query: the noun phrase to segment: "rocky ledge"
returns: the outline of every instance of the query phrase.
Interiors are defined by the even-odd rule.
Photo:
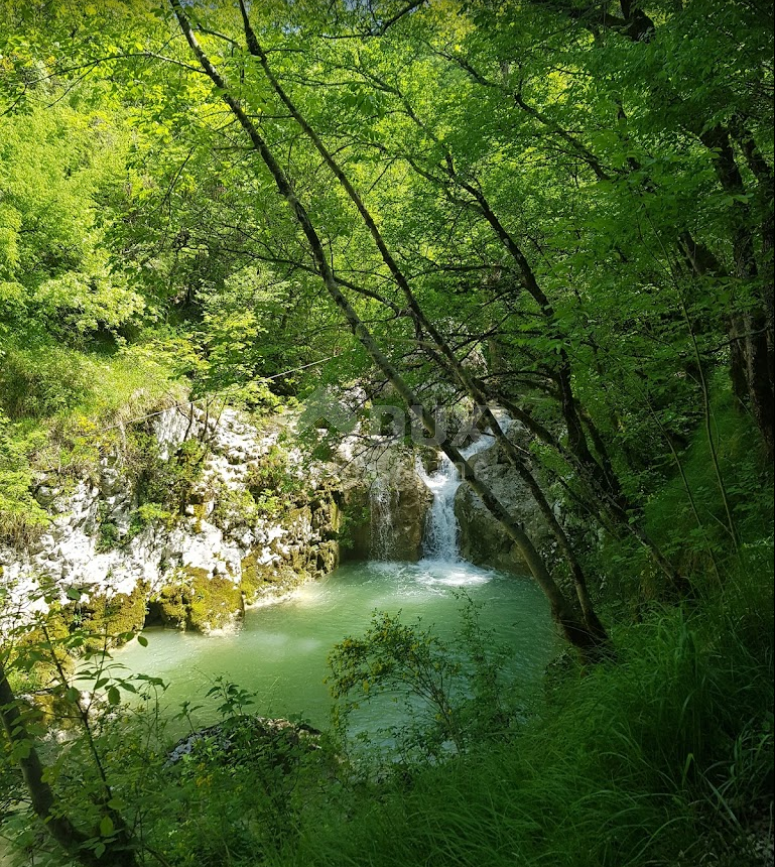
[[[97,465],[84,468],[76,475],[53,471],[39,475],[34,495],[51,516],[47,530],[20,549],[0,546],[0,589],[5,599],[0,628],[35,611],[55,610],[64,626],[83,625],[100,635],[126,635],[151,624],[209,632],[230,627],[251,604],[284,594],[303,581],[328,575],[339,563],[341,549],[350,559],[418,560],[422,555],[422,536],[432,495],[414,472],[415,456],[411,450],[387,447],[383,437],[359,437],[355,451],[346,444],[328,463],[308,462],[295,445],[294,417],[289,414],[266,420],[261,428],[235,410],[184,403],[162,408],[140,427],[124,432],[124,445],[103,453]]]
[[[39,478],[35,496],[52,517],[47,530],[24,549],[0,548],[0,586],[6,593],[5,617],[10,619],[54,606],[77,621],[116,633],[134,632],[148,622],[208,632],[228,626],[249,605],[266,595],[284,592],[304,580],[328,574],[338,564],[339,496],[321,474],[304,467],[300,453],[281,446],[282,425],[260,430],[228,407],[216,416],[191,403],[160,410],[142,434],[142,448],[103,455],[99,466],[73,480],[53,472]]]

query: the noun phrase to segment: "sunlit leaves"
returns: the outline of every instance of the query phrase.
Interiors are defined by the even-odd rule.
[[[49,321],[52,328],[72,327],[75,334],[94,331],[100,327],[117,328],[142,312],[143,302],[110,267],[104,244],[100,200],[114,191],[125,141],[123,135],[106,121],[104,114],[76,105],[61,104],[54,109],[34,111],[24,117],[0,118],[4,158],[0,167],[0,187],[4,193],[0,209],[0,274],[5,278],[4,293],[13,303],[3,311],[12,315],[22,304],[30,316]]]

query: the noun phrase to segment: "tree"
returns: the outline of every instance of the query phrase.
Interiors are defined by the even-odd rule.
[[[84,867],[103,867],[108,863],[117,867],[134,867],[137,863],[134,853],[129,847],[130,835],[121,818],[110,806],[106,805],[100,829],[92,836],[78,828],[64,812],[48,780],[47,771],[41,760],[20,708],[20,703],[14,694],[7,677],[2,655],[0,655],[0,718],[10,749],[11,758],[18,766],[29,794],[32,810],[52,838],[67,854]],[[109,838],[107,845],[102,838]]]
[[[431,436],[435,435],[435,419],[408,385],[395,366],[384,353],[343,292],[329,263],[323,243],[305,207],[298,197],[293,185],[256,127],[200,45],[185,10],[177,0],[171,0],[171,5],[192,52],[221,94],[224,101],[237,119],[275,181],[279,194],[286,200],[308,243],[318,272],[330,297],[370,356]],[[533,576],[549,600],[553,615],[572,644],[591,657],[607,644],[607,637],[588,600],[582,593],[586,605],[580,617],[558,586],[524,530],[509,516],[508,512],[476,474],[457,448],[451,442],[445,441],[440,444],[442,449],[519,548]],[[242,18],[247,22],[247,11],[241,3]],[[252,32],[248,26],[248,39]]]

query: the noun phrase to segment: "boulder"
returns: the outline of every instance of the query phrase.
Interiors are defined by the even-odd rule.
[[[258,761],[264,762],[288,772],[297,764],[304,754],[320,750],[320,740],[322,733],[308,724],[291,722],[286,719],[276,719],[250,715],[244,715],[230,718],[221,723],[194,732],[179,740],[168,755],[165,767],[171,768],[193,753],[197,758],[197,763],[226,766],[251,764]]]
[[[344,492],[344,531],[343,560],[366,560],[370,559],[415,562],[422,558],[422,545],[427,516],[434,497],[415,471],[415,457],[413,451],[401,449],[399,453],[392,453],[389,460],[382,456],[378,457],[361,478],[352,479]]]
[[[517,547],[513,544],[503,528],[487,509],[468,483],[463,482],[455,495],[455,514],[458,520],[460,553],[463,558],[477,565],[490,567],[505,571],[526,572],[527,566]],[[526,486],[514,469],[509,465],[500,447],[495,445],[471,457],[470,462],[478,477],[489,486],[493,493],[523,527],[541,553],[552,558],[556,548],[556,543]]]

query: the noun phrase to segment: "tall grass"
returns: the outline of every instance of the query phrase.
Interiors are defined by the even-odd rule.
[[[341,789],[338,797],[311,804],[302,816],[298,847],[273,861],[279,867],[502,867],[552,865],[559,867],[643,867],[647,865],[762,864],[746,828],[767,816],[772,794],[773,617],[771,588],[760,571],[759,581],[732,582],[724,597],[697,609],[665,609],[616,635],[623,656],[616,665],[601,665],[586,673],[576,669],[550,692],[546,705],[511,742],[483,742],[468,754],[439,766],[425,767],[381,783]]]
[[[675,466],[671,466],[672,477],[646,504],[646,517],[652,536],[674,557],[685,572],[706,570],[711,549],[723,569],[735,569],[735,544],[725,511],[720,489],[719,476],[731,506],[735,533],[743,542],[772,537],[773,508],[771,467],[767,466],[758,432],[737,403],[728,385],[719,383],[713,394],[711,409],[711,431],[714,443],[713,452],[704,431],[697,431],[685,452],[674,457],[681,463],[682,475]],[[714,453],[718,463],[718,474],[714,466]]]
[[[653,611],[638,624],[620,627],[615,634],[620,659],[588,669],[573,666],[547,680],[545,699],[518,728],[487,735],[455,757],[434,763],[353,767],[330,749],[308,752],[283,768],[258,744],[258,760],[219,762],[211,744],[177,770],[165,767],[166,750],[157,718],[130,720],[111,712],[100,733],[107,772],[132,814],[142,818],[144,841],[178,867],[479,867],[765,867],[761,851],[771,814],[773,775],[773,603],[771,574],[764,556],[730,579],[723,591],[702,600]],[[80,815],[85,762],[71,747],[59,785],[62,798]]]

